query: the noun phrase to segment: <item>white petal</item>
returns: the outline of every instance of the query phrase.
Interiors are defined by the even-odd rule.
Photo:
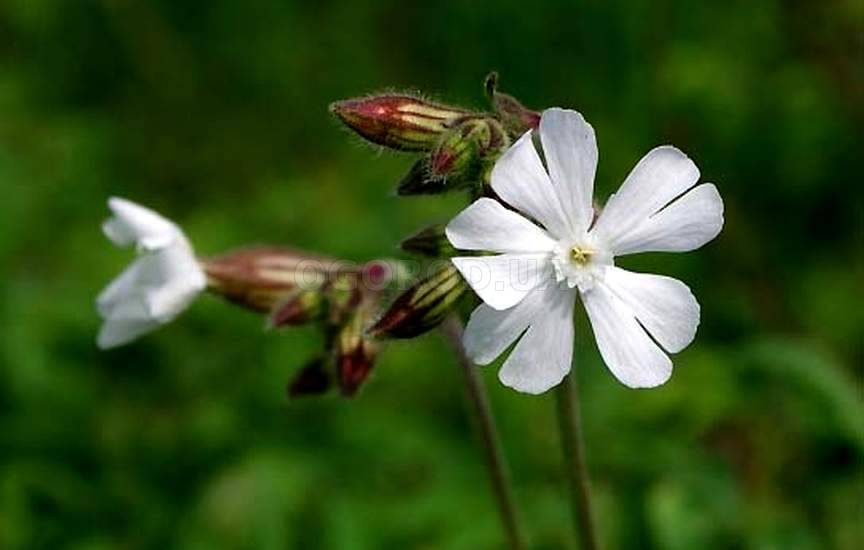
[[[724,223],[723,212],[723,203],[718,191],[713,184],[703,184],[694,188],[627,233],[617,237],[615,248],[616,254],[629,254],[650,251],[684,252],[696,249],[713,240],[719,233]]]
[[[103,348],[118,346],[158,327],[179,315],[206,287],[206,278],[187,240],[176,225],[153,212],[122,199],[112,199],[110,203],[116,217],[105,224],[106,234],[118,244],[137,243],[139,257],[97,297],[97,310],[106,321],[100,331],[97,342]]]
[[[571,369],[574,341],[573,309],[576,291],[565,290],[558,286],[549,286],[543,290],[543,310],[534,320],[499,371],[499,379],[505,385],[522,392],[536,394],[544,392],[558,384]]]
[[[542,289],[537,289],[530,293],[514,307],[501,311],[492,308],[485,304],[479,305],[471,315],[464,332],[463,342],[466,353],[475,363],[483,365],[490,363],[496,358],[526,330],[530,323],[541,309],[544,303],[544,293]]]
[[[613,267],[606,269],[605,282],[609,289],[628,306],[641,324],[659,344],[669,352],[674,353],[680,351],[690,344],[695,336],[700,317],[700,307],[689,288],[682,282],[673,278],[651,274],[636,273]]]
[[[188,296],[194,297],[206,287],[206,277],[184,240],[179,240],[170,247],[153,252],[144,253],[102,291],[97,299],[97,309],[104,318],[120,317],[125,318],[172,318],[184,308]],[[122,312],[115,311],[118,307],[122,307]],[[136,305],[130,304],[131,299]]]
[[[654,387],[664,383],[671,376],[672,368],[671,360],[651,339],[638,322],[629,307],[603,284],[597,284],[581,295],[603,360],[618,380],[629,387],[636,388]]]
[[[134,243],[141,245],[146,249],[153,250],[169,244],[180,231],[175,224],[153,211],[130,201],[112,196],[107,203],[115,216],[103,223],[103,230],[110,240],[120,246],[127,246]]]
[[[451,258],[454,264],[472,288],[484,302],[494,309],[503,310],[514,306],[522,300],[528,293],[541,284],[552,284],[551,265],[547,254],[503,254],[495,256],[459,257]]]
[[[154,274],[158,284],[153,285],[154,289],[148,296],[151,311],[155,317],[170,319],[174,317],[187,307],[189,302],[202,291],[206,288],[206,276],[193,252],[186,242],[185,238],[168,248],[161,250],[152,256],[153,264],[152,269],[158,269],[158,275]]]
[[[103,318],[107,318],[111,316],[113,309],[128,296],[137,291],[136,285],[138,277],[139,269],[137,266],[138,262],[134,262],[128,267],[105,288],[99,295],[96,302],[98,311]]]
[[[466,250],[476,250],[498,252],[540,252],[552,250],[555,243],[542,229],[517,213],[507,209],[499,202],[489,198],[480,198],[466,208],[448,224],[445,231],[448,238],[455,248]]]
[[[181,312],[206,286],[206,277],[196,260],[173,247],[140,257],[131,265],[101,293],[97,299],[97,309],[104,318],[143,319],[171,319]]]
[[[160,323],[153,321],[131,320],[121,319],[119,320],[107,320],[100,329],[97,339],[97,344],[100,349],[107,349],[117,347],[130,342],[160,326]]]
[[[539,128],[544,154],[551,178],[554,184],[564,210],[575,233],[570,236],[575,236],[589,229],[593,216],[592,202],[594,180],[598,159],[598,152],[594,130],[577,111],[554,108],[545,110],[542,114]]]
[[[175,279],[151,291],[147,296],[147,303],[151,316],[163,323],[169,322],[187,308],[206,286],[206,280],[198,279],[196,275],[191,273],[182,279]]]
[[[559,199],[532,141],[532,132],[528,131],[512,146],[504,154],[496,163],[491,174],[491,186],[500,198],[513,207],[537,220],[552,234],[559,238],[570,235],[573,231],[562,209]]]
[[[619,241],[626,241],[628,234],[644,223],[647,219],[695,184],[699,177],[699,171],[695,164],[681,151],[671,146],[662,146],[652,150],[640,160],[628,176],[617,193],[610,198],[598,219],[592,232],[598,236],[617,254]]]
[[[139,321],[145,321],[152,322],[154,319],[147,298],[146,293],[136,290],[134,294],[130,293],[118,298],[108,306],[100,308],[100,315],[106,320]]]

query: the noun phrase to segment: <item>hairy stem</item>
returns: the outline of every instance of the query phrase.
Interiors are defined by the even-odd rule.
[[[503,452],[498,432],[484,383],[476,367],[467,356],[462,344],[463,324],[455,315],[449,315],[442,324],[441,328],[456,356],[459,364],[465,376],[467,390],[476,426],[479,432],[492,487],[498,506],[501,519],[511,548],[521,550],[526,548],[526,541],[515,503],[509,472]]]
[[[581,550],[596,550],[598,547],[590,498],[590,488],[582,438],[581,416],[578,399],[578,391],[575,373],[571,371],[556,389],[557,397],[559,424],[565,467],[570,487],[572,515]]]

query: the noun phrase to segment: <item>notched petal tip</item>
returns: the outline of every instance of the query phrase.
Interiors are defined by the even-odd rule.
[[[113,242],[119,246],[126,246],[136,243],[140,246],[146,238],[150,244],[162,245],[182,235],[180,229],[171,221],[154,211],[126,199],[112,196],[108,201],[108,206],[113,215],[103,223],[102,229],[106,236]]]
[[[132,204],[135,204],[130,201],[121,197],[112,196],[107,199],[108,206],[111,211],[116,214],[120,211]]]
[[[638,390],[644,390],[656,388],[662,386],[671,379],[673,369],[671,367],[667,372],[655,379],[637,380],[626,380],[621,378],[616,375],[616,378],[625,386],[631,389]]]
[[[704,199],[708,205],[708,209],[711,215],[709,221],[715,228],[711,233],[713,234],[707,239],[706,244],[718,236],[725,224],[725,204],[719,192],[719,190],[714,183],[706,183],[696,187],[699,189],[704,189],[703,193],[705,194]]]
[[[541,122],[543,118],[563,117],[570,119],[575,122],[582,122],[589,126],[583,115],[579,111],[560,107],[551,107],[542,111],[541,116]]]
[[[567,374],[569,374],[569,370],[565,372],[561,372],[560,375],[539,381],[535,379],[522,379],[510,376],[503,368],[499,372],[498,377],[500,382],[506,386],[521,393],[532,395],[540,395],[559,385]]]

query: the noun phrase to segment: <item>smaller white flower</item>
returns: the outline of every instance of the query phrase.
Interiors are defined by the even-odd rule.
[[[541,393],[558,384],[570,370],[574,343],[573,310],[577,295],[585,306],[603,360],[620,382],[632,388],[662,385],[671,376],[672,364],[668,354],[681,351],[693,340],[699,321],[699,305],[687,286],[674,278],[627,271],[615,266],[615,257],[649,251],[685,252],[699,248],[717,236],[723,226],[723,202],[714,184],[697,185],[699,169],[682,151],[668,146],[654,148],[638,163],[595,221],[592,204],[593,186],[598,157],[594,130],[578,112],[551,108],[543,112],[538,131],[543,153],[542,161],[532,139],[535,132],[526,132],[497,162],[490,177],[493,191],[518,213],[489,198],[478,199],[448,224],[446,234],[457,249],[493,252],[497,255],[456,257],[452,261],[484,302],[472,314],[463,336],[467,354],[478,364],[488,364],[517,342],[498,374],[503,384],[526,393]]]
[[[127,343],[171,321],[184,310],[206,288],[206,277],[186,237],[177,225],[153,211],[122,198],[111,198],[107,203],[113,214],[103,225],[103,231],[110,240],[122,248],[135,244],[138,257],[128,268],[103,290],[96,300],[97,309],[104,321],[97,339],[98,346],[103,349],[113,348]]]

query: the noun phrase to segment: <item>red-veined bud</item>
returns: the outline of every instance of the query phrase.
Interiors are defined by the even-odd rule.
[[[320,289],[329,281],[346,272],[356,271],[356,267],[347,263],[290,249],[261,247],[238,250],[217,257],[201,260],[208,282],[208,290],[232,302],[252,310],[266,312],[301,290]]]
[[[334,102],[329,109],[351,129],[370,142],[401,151],[428,151],[434,146],[440,135],[448,129],[453,122],[469,114],[466,110],[429,101],[408,95],[386,94]]]
[[[376,342],[365,334],[365,328],[368,322],[369,308],[359,307],[354,313],[347,323],[340,330],[336,336],[334,344],[334,351],[338,381],[342,394],[348,396],[354,395],[359,387],[366,379],[373,368],[380,344]]]
[[[319,395],[324,393],[332,386],[332,376],[329,371],[330,364],[325,356],[317,356],[304,365],[296,375],[290,381],[287,388],[287,393],[290,398],[312,395]]]
[[[456,250],[450,242],[445,233],[445,225],[441,224],[436,224],[423,229],[411,236],[405,239],[400,243],[400,247],[403,251],[433,258],[450,257],[455,255]]]
[[[325,311],[325,303],[324,296],[320,289],[297,289],[272,309],[269,320],[270,327],[275,328],[300,325],[323,318]]]
[[[497,91],[498,79],[498,74],[494,71],[486,77],[484,87],[496,114],[499,118],[504,128],[512,139],[517,138],[529,130],[538,128],[541,116],[539,112],[528,109],[518,100],[513,96]]]
[[[418,161],[400,183],[396,193],[402,195],[435,194],[458,189],[471,189],[479,193],[488,179],[492,166],[509,144],[509,139],[498,121],[490,116],[465,117],[457,122],[452,129],[445,133],[427,157]]]
[[[458,303],[459,298],[465,293],[468,287],[459,273],[450,262],[442,262],[426,276],[421,278],[413,285],[396,297],[384,314],[368,331],[370,335],[380,338],[413,338],[430,330],[439,324]]]

